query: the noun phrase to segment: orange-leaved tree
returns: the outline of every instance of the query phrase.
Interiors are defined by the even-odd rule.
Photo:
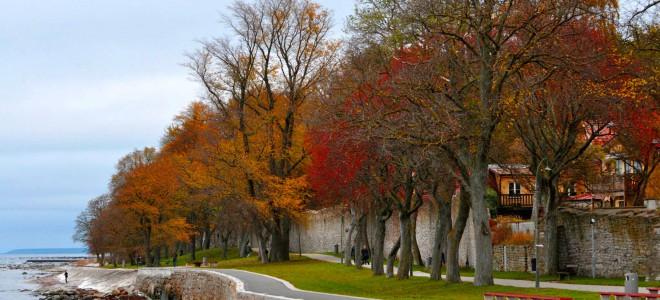
[[[136,220],[137,230],[141,236],[146,263],[150,265],[159,265],[161,247],[171,246],[175,242],[188,240],[189,226],[186,222],[185,218],[181,217],[182,199],[185,195],[180,188],[180,184],[176,174],[175,164],[170,156],[157,156],[153,161],[146,163],[139,163],[123,175],[122,182],[113,192],[113,197],[117,200],[117,205],[123,209]]]

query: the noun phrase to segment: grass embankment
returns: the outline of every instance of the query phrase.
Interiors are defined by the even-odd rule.
[[[576,276],[571,276],[569,280],[562,280],[560,281],[558,276],[550,275],[542,275],[540,279],[543,282],[555,282],[573,284],[595,285],[616,286],[624,286],[624,277],[616,278],[595,278]],[[493,277],[501,279],[509,279],[526,280],[535,281],[535,274],[527,272],[507,272],[493,271]],[[644,277],[639,277],[639,286],[644,287],[660,287],[660,281],[653,281],[647,282]],[[468,268],[461,268],[461,276],[474,277],[474,269]],[[413,268],[415,271],[428,272],[427,268],[415,265]],[[327,252],[323,254],[334,256],[339,258],[344,257],[340,254],[336,254],[333,252]],[[445,268],[441,271],[445,274]],[[395,262],[395,266],[399,263]]]
[[[483,299],[483,293],[487,291],[519,293],[542,295],[555,295],[584,300],[599,299],[598,295],[594,293],[577,292],[551,289],[526,289],[501,286],[475,287],[471,283],[451,284],[444,282],[431,281],[427,278],[416,277],[409,280],[400,280],[378,276],[372,276],[369,269],[358,270],[354,267],[347,267],[339,264],[323,262],[293,255],[290,262],[280,263],[260,264],[256,257],[225,260],[218,263],[217,268],[232,268],[245,270],[281,278],[290,282],[300,289],[348,295],[384,299],[454,299],[458,300]]]
[[[177,260],[177,266],[193,265],[196,262],[202,262],[203,258],[206,257],[208,263],[213,264],[225,260],[222,249],[218,248],[212,248],[207,250],[200,250],[196,251],[196,258],[194,261],[192,258],[192,254],[188,253],[178,257]],[[227,254],[227,259],[232,259],[239,258],[239,253],[238,249],[233,249],[229,248]],[[169,258],[161,261],[161,266],[172,266],[172,260],[173,259]]]
[[[209,264],[215,264],[225,259],[223,257],[223,253],[222,249],[218,248],[214,248],[206,250],[200,250],[196,251],[196,259],[192,260],[192,254],[188,253],[181,256],[177,257],[177,261],[176,265],[179,266],[193,265],[196,262],[202,262],[203,258],[206,257]],[[234,259],[239,258],[239,254],[238,249],[228,249],[227,255],[227,259]],[[169,267],[173,266],[173,261],[171,257],[167,258],[161,258],[160,266],[165,267]],[[139,268],[135,265],[131,264],[126,264],[124,268],[133,269]],[[107,264],[103,267],[111,269],[116,267],[113,265],[114,264]],[[144,265],[140,265],[140,267],[145,267]],[[121,268],[121,265],[116,266]]]

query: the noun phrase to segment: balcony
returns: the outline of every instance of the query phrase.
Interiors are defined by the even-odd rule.
[[[602,180],[594,182],[589,185],[589,189],[590,189],[592,193],[604,193],[623,192],[626,188],[625,184],[625,180],[623,176],[612,176]]]
[[[518,194],[512,195],[506,194],[502,194],[499,198],[499,207],[508,207],[525,208],[529,207],[529,208],[533,207],[533,203],[534,195],[532,194]]]

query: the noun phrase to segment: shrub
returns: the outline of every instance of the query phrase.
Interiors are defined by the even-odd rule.
[[[533,242],[533,236],[531,233],[525,232],[516,232],[511,234],[508,238],[504,240],[502,244],[509,245],[531,245]]]
[[[510,224],[522,221],[519,218],[513,217],[500,216],[495,219],[490,219],[490,224],[492,236],[492,243],[495,245],[526,245],[531,244],[533,240],[533,236],[529,233],[525,232],[513,232]]]
[[[509,223],[497,223],[491,227],[492,239],[492,243],[495,245],[499,245],[501,244],[512,236],[513,232],[511,227]]]

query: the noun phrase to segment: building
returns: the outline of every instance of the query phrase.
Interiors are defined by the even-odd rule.
[[[534,176],[527,165],[523,164],[489,164],[488,185],[497,193],[497,213],[507,215],[515,215],[527,220],[531,217],[534,195]]]
[[[627,160],[619,156],[607,155],[603,161],[599,161],[595,166],[598,176],[587,180],[581,179],[561,178],[559,189],[562,199],[562,206],[585,209],[598,208],[616,208],[631,207],[629,199],[635,186],[634,175],[639,168],[639,163]],[[528,165],[524,164],[489,164],[488,184],[490,188],[494,190],[497,195],[497,214],[518,216],[523,219],[531,218],[534,198],[535,178]],[[647,197],[657,194],[656,178],[660,178],[660,174],[654,174],[647,188]]]

